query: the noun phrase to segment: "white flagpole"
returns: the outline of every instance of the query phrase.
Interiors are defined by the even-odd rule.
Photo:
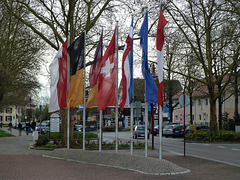
[[[147,134],[148,127],[147,129],[148,123],[148,104],[145,99],[145,157],[147,157],[147,145],[148,141],[147,137],[148,133]]]
[[[159,105],[159,159],[162,160],[162,128],[163,116],[162,107],[163,106]],[[161,9],[162,0],[160,0],[160,7]]]
[[[146,87],[147,89],[146,84],[146,78],[145,80],[145,157],[147,157],[147,142],[148,144],[147,139],[147,130],[148,116],[148,104],[146,100]],[[148,10],[148,6],[146,10],[147,12]]]
[[[118,153],[118,22],[117,20],[116,31],[116,99],[115,114],[115,118],[116,134],[116,153]]]
[[[86,57],[85,53],[86,41],[86,31],[84,31],[84,71],[83,69],[84,73],[84,80],[83,78],[84,83],[82,84],[84,84],[83,93],[83,150],[85,150],[85,126],[86,122],[85,124],[86,120],[86,100],[85,91],[86,87],[85,83],[86,77]]]
[[[130,138],[131,144],[130,151],[132,156],[133,154],[133,101],[131,104],[131,116],[130,123],[131,127],[129,128],[131,128],[130,133]]]
[[[70,128],[69,130],[70,122],[70,110],[68,107],[67,120],[67,149],[69,149],[69,144],[70,134],[70,130],[69,132]]]
[[[70,110],[71,109],[67,108],[67,149],[69,149],[69,142],[70,134],[69,130],[70,118]],[[70,75],[70,58],[69,54],[67,54],[68,60],[68,80],[67,95],[69,90]],[[68,35],[68,48],[70,44],[70,35]]]
[[[161,161],[162,157],[162,120],[163,116],[162,107],[163,106],[159,105],[159,158]]]
[[[132,156],[133,154],[133,119],[134,121],[133,112],[133,101],[131,104],[131,112],[130,110],[131,116],[130,123],[131,127],[129,128],[131,128],[130,133],[130,138],[131,144],[130,151]],[[132,64],[132,74],[131,75],[133,79],[133,70],[134,72],[133,65],[133,61]],[[133,87],[132,92],[133,90],[133,97],[134,95],[134,84]],[[132,52],[133,50],[133,39],[132,41]],[[133,15],[132,17],[132,23],[133,21]]]
[[[99,129],[99,150],[101,153],[102,147],[102,110],[100,110],[100,116]]]

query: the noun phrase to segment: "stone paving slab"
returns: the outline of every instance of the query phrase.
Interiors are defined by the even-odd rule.
[[[102,166],[113,167],[117,168],[130,170],[142,173],[142,174],[159,175],[167,175],[190,173],[190,170],[181,167],[169,161],[163,159],[161,160],[151,157],[146,157],[135,155],[126,154],[109,152],[90,151],[88,150],[86,151],[74,149],[58,149],[54,151],[42,156],[59,159],[64,159],[70,161],[74,161],[78,162],[98,165]]]

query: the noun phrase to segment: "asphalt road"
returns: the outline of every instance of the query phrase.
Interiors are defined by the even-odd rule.
[[[185,154],[197,157],[199,157],[224,163],[240,167],[240,142],[239,144],[233,143],[186,143],[186,145]],[[167,138],[163,137],[162,140],[162,148],[163,150],[167,150],[173,152],[177,154],[184,155],[184,143],[182,138]],[[130,141],[130,132],[119,132],[118,136],[119,140],[124,141]],[[115,138],[115,133],[104,133],[102,137],[106,140],[114,140]],[[155,148],[159,148],[159,137],[154,136],[154,144]],[[149,141],[148,139],[148,144],[151,145],[152,143],[151,139],[152,141],[151,135]],[[144,143],[144,139],[142,138],[138,140],[138,141]],[[134,139],[135,143],[137,140]]]

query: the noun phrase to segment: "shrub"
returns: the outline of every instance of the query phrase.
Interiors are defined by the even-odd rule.
[[[95,133],[93,133],[85,132],[85,138],[87,139],[92,138],[96,138],[99,136]],[[83,132],[80,132],[74,131],[73,137],[76,138],[83,138]]]
[[[186,135],[186,139],[190,140],[191,141],[208,141],[212,142],[213,141],[217,142],[228,141],[240,142],[240,133],[236,133],[233,131],[217,130],[219,131],[212,132],[209,130],[200,130],[196,132],[191,134],[191,133]]]
[[[41,135],[40,137],[39,135],[38,141],[37,139],[35,145],[38,146],[44,146],[49,142],[49,138],[47,136]]]
[[[107,127],[103,127],[103,131],[106,132],[115,132],[116,128],[115,126],[105,126]],[[118,127],[118,131],[122,131],[125,129],[122,127]]]

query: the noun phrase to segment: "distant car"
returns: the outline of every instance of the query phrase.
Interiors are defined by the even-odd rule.
[[[50,130],[50,121],[48,120],[44,121],[42,121],[42,123],[36,126],[35,129],[37,131],[44,134],[49,132]]]
[[[179,125],[179,123],[167,122],[169,123],[164,123],[162,124],[162,128],[163,130],[165,126],[170,125]]]
[[[184,137],[184,126],[182,123],[181,125],[177,125],[173,127],[173,135],[171,135],[175,138],[176,137]],[[186,129],[189,125],[185,125]]]
[[[175,125],[165,125],[163,129],[162,130],[162,136],[168,137],[173,135],[173,130],[174,126],[177,126]]]
[[[75,131],[83,131],[83,125],[77,125],[79,124],[75,125],[74,130]]]
[[[157,136],[159,133],[159,125],[155,125],[157,126],[154,126],[154,134],[153,132],[154,136]]]
[[[134,130],[133,131],[133,138],[137,139],[138,138],[142,137],[145,138],[145,126],[139,125],[140,126],[135,126]],[[147,130],[147,137],[149,140],[150,133],[149,135],[149,130]]]
[[[191,127],[190,126],[186,127],[186,134],[189,133],[194,133],[199,130],[202,129],[210,129],[208,126],[204,125],[197,125],[196,124],[195,129],[191,129]]]

